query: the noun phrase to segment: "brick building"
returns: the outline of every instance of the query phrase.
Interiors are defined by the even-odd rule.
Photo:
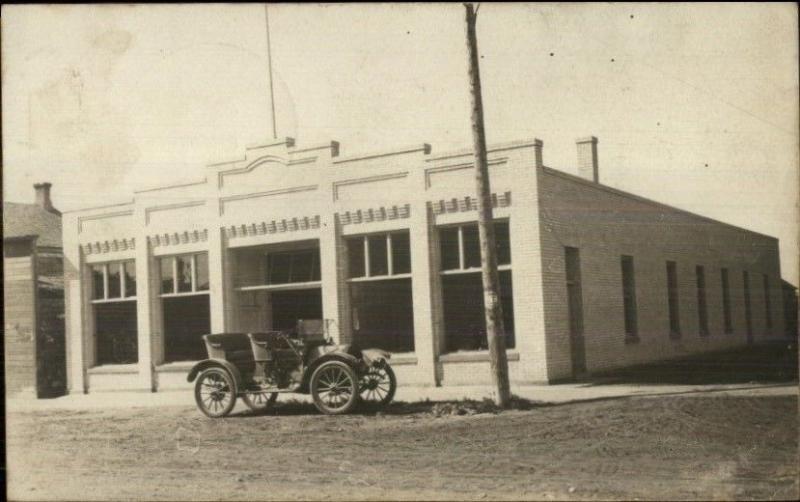
[[[35,184],[36,204],[3,203],[4,312],[4,340],[5,383],[7,395],[25,393],[42,397],[62,393],[66,387],[64,329],[63,267],[61,213],[51,205],[50,183]]]
[[[209,165],[197,181],[137,191],[130,202],[64,213],[64,228],[69,374],[71,392],[121,388],[162,389],[186,386],[185,375],[192,361],[205,357],[200,335],[211,332],[292,328],[299,319],[324,319],[334,340],[390,350],[400,384],[441,385],[488,383],[490,378],[483,322],[471,150],[434,154],[428,145],[342,158],[337,142],[306,148],[288,139],[248,149],[239,160]],[[510,374],[513,382],[552,382],[582,374],[697,352],[718,350],[783,336],[784,320],[777,240],[604,186],[599,181],[596,137],[578,141],[579,177],[543,166],[541,141],[533,140],[490,146],[489,159],[497,231],[502,303],[506,320]]]

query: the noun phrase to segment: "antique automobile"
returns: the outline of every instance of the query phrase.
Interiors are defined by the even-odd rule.
[[[265,411],[274,403],[280,393],[299,393],[310,394],[317,409],[323,413],[332,415],[348,413],[363,401],[380,407],[392,401],[396,388],[396,378],[388,363],[389,353],[376,349],[361,350],[354,345],[335,345],[327,335],[322,320],[299,321],[296,330],[252,333],[234,333],[210,334],[203,336],[209,357],[193,366],[187,377],[188,382],[195,381],[195,398],[198,408],[206,415],[213,418],[224,417],[232,411],[238,396],[255,412]]]

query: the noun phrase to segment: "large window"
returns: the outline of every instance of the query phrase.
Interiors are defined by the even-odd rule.
[[[207,358],[206,349],[201,336],[210,333],[210,310],[208,293],[199,295],[168,297],[162,299],[165,338],[164,353],[165,361],[169,362],[180,361],[192,361],[201,360]]]
[[[112,301],[94,304],[96,344],[96,365],[117,364],[132,364],[138,362],[137,317],[136,301]]]
[[[463,225],[443,228],[439,230],[441,260],[440,267],[442,271],[480,269],[481,265],[479,237],[477,224]],[[510,265],[511,261],[509,226],[508,222],[502,221],[494,224],[497,261],[499,267]]]
[[[270,285],[311,282],[320,281],[320,271],[319,248],[308,249],[267,253],[266,274],[266,284]]]
[[[122,261],[91,265],[92,285],[93,285],[92,298],[94,300],[135,299],[136,295],[136,276],[135,263],[132,259],[128,261]]]
[[[411,269],[409,231],[401,231],[353,237],[347,240],[351,307],[351,322],[355,342],[364,347],[374,347],[393,352],[414,352],[413,310],[410,273]]]
[[[355,341],[360,346],[366,348],[375,347],[392,352],[414,352],[414,335],[411,279],[384,280],[352,282],[350,286],[352,305],[352,323]]]
[[[185,293],[191,294],[200,292],[205,293],[209,290],[207,253],[192,254],[162,257],[159,261],[161,280],[161,295],[175,295]]]
[[[486,329],[482,279],[480,272],[476,273],[452,274],[442,276],[442,289],[445,335],[445,352],[488,350],[488,343]],[[515,347],[512,274],[510,270],[499,271],[500,295],[506,339],[506,347],[510,349]]]
[[[440,258],[440,271],[442,278],[442,295],[446,352],[484,350],[488,348],[486,329],[481,268],[480,249],[477,223],[439,228]],[[515,347],[513,300],[509,225],[507,221],[494,222],[500,285],[500,299],[502,307],[507,349]]]
[[[700,336],[705,336],[709,335],[709,330],[707,306],[706,295],[706,286],[705,275],[703,266],[696,266],[696,279],[697,301],[699,332]]]
[[[638,341],[638,333],[637,306],[635,286],[634,265],[633,257],[623,255],[621,258],[622,284],[624,308],[625,339],[628,343]]]
[[[681,334],[679,307],[679,290],[677,272],[677,264],[673,261],[667,261],[667,282],[668,304],[669,316],[670,336],[673,338],[680,338]]]
[[[381,277],[394,276],[410,274],[411,269],[409,231],[370,235],[350,238],[347,240],[349,269],[349,278]]]
[[[164,335],[164,355],[167,362],[204,359],[207,355],[201,336],[210,333],[209,277],[207,252],[163,257],[159,259],[159,264],[161,283],[162,311]]]
[[[729,274],[727,268],[721,268],[721,275],[722,296],[723,308],[723,312],[724,330],[727,335],[733,333],[733,327],[730,294]]]
[[[136,363],[138,359],[136,280],[135,261],[128,260],[91,265],[92,301],[94,320],[96,365],[112,364],[129,364]]]

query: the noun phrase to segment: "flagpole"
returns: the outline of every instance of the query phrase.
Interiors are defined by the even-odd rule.
[[[268,65],[268,76],[269,82],[270,100],[272,123],[273,138],[277,140],[277,132],[276,121],[275,106],[273,86],[273,82],[271,50],[269,23],[268,5],[266,2],[264,5],[265,12],[266,34]]]

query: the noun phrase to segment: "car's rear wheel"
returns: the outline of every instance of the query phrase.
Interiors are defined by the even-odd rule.
[[[370,367],[369,371],[361,377],[360,384],[360,395],[361,399],[364,403],[384,406],[390,403],[395,395],[397,384],[395,375],[392,369],[387,363],[382,366],[376,366]]]
[[[323,363],[315,370],[311,378],[310,385],[311,394],[315,405],[323,414],[334,415],[347,413],[355,407],[359,399],[359,392],[358,379],[354,370],[344,362],[335,360]]]
[[[253,411],[257,413],[263,413],[272,407],[278,397],[278,393],[274,392],[252,391],[244,394],[242,398],[245,404]]]
[[[198,377],[195,386],[195,397],[196,403],[201,412],[207,416],[213,418],[219,418],[228,415],[234,407],[236,400],[235,384],[229,372],[222,368],[216,367],[212,367],[202,371]]]

